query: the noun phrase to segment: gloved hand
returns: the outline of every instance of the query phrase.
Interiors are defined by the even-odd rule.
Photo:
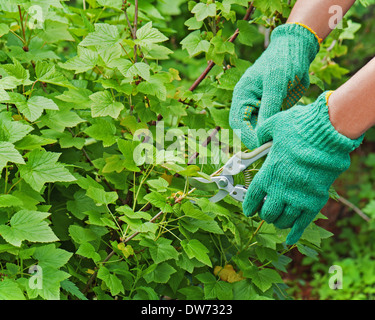
[[[273,139],[273,145],[263,165],[254,178],[247,192],[243,205],[245,215],[250,216],[254,215],[264,201],[263,205],[259,211],[259,216],[268,223],[272,223],[279,228],[292,228],[286,239],[286,244],[293,244],[298,241],[305,229],[313,220],[329,199],[328,190],[336,178],[350,166],[350,158],[349,153],[359,146],[363,139],[363,135],[355,140],[350,139],[336,131],[330,121],[326,99],[327,92],[325,92],[312,104],[305,106],[295,106],[289,110],[280,112],[266,120],[257,130],[257,134],[260,145]]]
[[[284,99],[286,99],[286,106],[291,107],[301,98],[310,85],[309,74],[309,67],[319,50],[321,39],[310,29],[298,24],[287,24],[276,27],[271,35],[270,45],[268,47],[259,58],[244,74],[236,85],[234,89],[229,121],[230,125],[233,129],[239,129],[241,136],[240,138],[247,148],[252,149],[258,147],[255,131],[257,124],[259,125],[266,119],[281,110]]]

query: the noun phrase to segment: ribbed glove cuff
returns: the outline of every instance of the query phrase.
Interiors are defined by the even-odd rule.
[[[304,27],[299,24],[293,23],[281,25],[274,29],[271,35],[271,41],[275,41],[286,37],[289,39],[293,39],[297,44],[297,45],[306,50],[306,53],[310,63],[314,60],[320,48],[320,44],[317,37],[315,33]]]
[[[330,121],[327,102],[327,95],[332,91],[327,91],[321,94],[314,104],[307,106],[311,109],[305,111],[298,119],[295,119],[297,127],[297,133],[312,145],[321,150],[329,152],[345,152],[349,153],[356,149],[363,141],[364,135],[363,135],[356,139],[351,139],[343,135],[336,130]]]

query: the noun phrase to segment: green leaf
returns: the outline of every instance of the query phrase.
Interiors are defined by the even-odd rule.
[[[201,21],[208,17],[212,17],[216,15],[216,4],[214,3],[207,4],[203,3],[200,2],[195,5],[191,12],[194,13],[197,21]]]
[[[19,110],[28,120],[33,122],[34,121],[40,118],[44,110],[48,109],[49,110],[59,110],[58,106],[55,104],[53,100],[46,98],[42,96],[32,96],[27,102],[19,104],[16,104]]]
[[[100,91],[93,94],[89,97],[92,101],[91,107],[91,111],[92,117],[100,117],[109,116],[115,119],[119,116],[120,112],[124,109],[124,105],[120,102],[116,102],[114,98],[109,91],[105,90],[106,91]]]
[[[178,257],[178,253],[174,247],[171,244],[172,241],[164,238],[159,238],[154,244],[153,246],[149,247],[150,254],[154,262],[154,263],[159,264],[157,263],[163,262],[170,259],[177,259]]]
[[[60,132],[63,132],[65,128],[70,127],[75,127],[76,125],[85,121],[81,118],[80,118],[76,112],[69,109],[60,107],[60,110],[46,110],[46,114],[41,117],[39,121],[50,128]]]
[[[81,244],[89,242],[97,239],[97,237],[95,233],[91,230],[87,228],[84,228],[80,226],[76,225],[70,225],[69,228],[69,233],[72,239],[77,243]]]
[[[153,282],[160,283],[167,283],[170,278],[171,275],[177,271],[172,267],[172,266],[165,262],[164,262],[160,264],[156,264],[152,265],[147,269],[145,271],[144,279],[145,279],[147,283]]]
[[[107,192],[102,189],[90,186],[87,190],[86,195],[92,199],[98,204],[96,205],[100,205],[104,204],[107,205],[111,203],[115,203],[118,198],[118,196],[116,192]]]
[[[59,65],[63,68],[69,70],[74,70],[76,74],[85,72],[94,68],[98,62],[98,54],[96,51],[82,47],[78,47],[78,54],[64,63],[60,63]]]
[[[121,10],[123,2],[122,0],[97,0],[97,3],[104,7],[111,8],[119,10]]]
[[[181,245],[190,259],[195,258],[199,261],[211,267],[212,267],[212,264],[207,254],[209,251],[200,241],[195,239],[189,240],[186,239],[181,242]]]
[[[2,194],[4,195],[0,195],[0,208],[5,207],[13,207],[22,206],[23,202],[18,198],[12,195],[8,194]]]
[[[139,76],[143,78],[144,80],[149,81],[150,79],[150,66],[147,64],[142,62],[139,62],[135,63],[127,70],[126,75],[128,77],[132,77]]]
[[[38,33],[38,37],[39,37],[48,43],[53,43],[65,40],[66,41],[74,41],[74,39],[68,30],[69,26],[68,24],[59,21],[51,20],[50,21],[49,19],[44,21],[44,27],[42,31]]]
[[[0,300],[25,300],[25,297],[21,289],[15,280],[6,278],[1,281],[0,282]]]
[[[1,23],[0,26],[0,37],[1,37],[9,32],[10,29],[8,25],[7,24]]]
[[[60,157],[61,153],[57,153],[49,152],[42,150],[35,149],[28,154],[28,160],[26,164],[19,167],[21,177],[36,191],[40,192],[45,183],[50,182],[71,182],[76,180],[64,166],[62,163],[57,162],[59,157]]]
[[[56,143],[57,141],[53,139],[45,138],[41,136],[29,134],[19,141],[15,143],[15,147],[20,150],[31,150],[36,148],[40,148],[42,146]]]
[[[14,214],[10,220],[10,226],[4,225],[0,225],[0,233],[3,238],[9,243],[13,244],[15,246],[21,246],[22,241],[27,240],[31,242],[51,242],[59,240],[48,225],[48,223],[44,220],[51,214],[49,213],[36,211],[22,210]]]
[[[122,139],[118,139],[117,143],[119,148],[119,149],[125,158],[122,163],[128,171],[138,172],[141,170],[140,169],[137,165],[134,158],[134,151],[138,143],[134,141],[131,141]]]
[[[44,268],[44,267],[48,266],[52,267],[59,268],[65,265],[69,260],[73,254],[65,250],[58,248],[56,248],[55,244],[49,244],[45,245],[36,247],[33,256],[38,261],[38,265]]]
[[[190,201],[183,203],[182,207],[181,207],[186,216],[199,220],[209,220],[207,221],[213,220],[213,217],[209,215],[206,214],[200,210],[196,209],[196,208]]]
[[[168,40],[168,38],[164,35],[157,29],[152,27],[152,22],[149,22],[143,26],[139,29],[137,30],[136,35],[137,36],[135,41],[134,42],[142,46],[154,43],[159,43]]]
[[[142,82],[137,87],[138,91],[143,93],[147,95],[153,95],[159,98],[160,100],[165,101],[166,99],[167,94],[167,90],[162,80],[156,76],[151,76],[148,81]]]
[[[110,290],[111,294],[115,296],[119,294],[120,293],[124,293],[124,288],[120,279],[114,274],[110,273],[110,272],[106,267],[102,266],[99,269],[97,276],[99,279],[103,280],[103,281]]]
[[[205,299],[209,300],[210,299],[228,300],[232,300],[233,297],[232,284],[222,281],[217,281],[217,280],[211,273],[207,272],[205,272],[207,273],[199,274],[195,277],[203,284]]]
[[[33,127],[25,124],[19,121],[14,121],[12,118],[10,113],[2,112],[4,113],[0,113],[0,141],[9,141],[7,142],[13,143],[18,141],[25,137],[29,132],[33,130]]]
[[[81,300],[88,300],[84,295],[78,288],[74,283],[68,280],[63,280],[60,284],[62,289],[66,291],[76,297]]]
[[[152,188],[159,192],[163,192],[167,191],[169,184],[166,180],[160,177],[157,179],[151,179],[147,181],[147,184]]]
[[[0,67],[3,69],[7,72],[8,76],[14,77],[17,81],[17,85],[29,85],[33,83],[29,79],[29,71],[23,67],[19,61],[14,58],[13,59],[13,64],[4,64]]]
[[[203,21],[196,21],[198,20],[194,17],[192,17],[187,20],[186,20],[184,24],[187,26],[188,26],[188,30],[196,30],[201,28],[203,24]]]
[[[61,283],[65,280],[71,276],[67,273],[50,266],[45,266],[47,267],[42,268],[40,276],[42,280],[42,284],[41,288],[30,288],[28,282],[27,287],[27,291],[30,296],[35,296],[40,295],[43,299],[48,300],[60,300],[60,293]]]
[[[171,212],[173,212],[173,210],[171,206],[167,201],[166,197],[162,195],[158,192],[154,192],[154,191],[144,196],[144,199],[149,202],[158,208],[160,208],[160,210],[166,213]]]
[[[87,242],[82,242],[84,243],[81,243],[77,251],[76,250],[76,254],[91,259],[95,262],[99,262],[101,259],[101,257],[99,253],[97,253],[95,248],[94,247],[94,246]]]
[[[191,33],[180,42],[182,46],[182,49],[186,49],[188,52],[190,57],[193,57],[203,52],[207,52],[209,50],[210,44],[207,40],[203,40],[201,37],[201,31],[197,30]]]
[[[37,79],[39,81],[56,85],[69,88],[75,88],[65,77],[63,74],[56,70],[55,66],[52,63],[39,61],[36,64],[35,70]]]
[[[88,34],[85,38],[80,44],[80,46],[85,46],[85,47],[89,46],[106,47],[106,51],[120,42],[120,38],[118,30],[116,26],[104,23],[96,23],[94,32]]]
[[[103,145],[104,147],[108,147],[114,144],[116,141],[115,132],[116,134],[116,126],[111,122],[106,119],[98,118],[93,124],[93,125],[87,128],[83,131],[85,133],[96,140],[98,140],[103,141]]]
[[[12,143],[3,141],[0,141],[0,170],[1,170],[6,166],[8,162],[11,162],[19,164],[25,164],[25,163],[20,153],[17,151]]]
[[[269,289],[272,285],[274,283],[283,283],[283,281],[281,277],[277,271],[268,268],[260,269],[254,266],[252,266],[245,270],[243,273],[244,276],[251,279],[254,284],[262,291],[264,292]]]

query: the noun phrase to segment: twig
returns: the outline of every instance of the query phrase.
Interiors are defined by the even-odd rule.
[[[96,277],[98,272],[99,271],[95,271],[91,276],[85,287],[83,291],[84,294],[88,291],[92,283]],[[132,239],[137,236],[140,232],[136,231],[128,237],[121,241],[125,244]],[[175,202],[176,203],[180,202],[182,199],[186,197],[192,193],[196,190],[196,188],[192,188],[191,190],[184,195],[176,199]],[[163,211],[161,210],[149,220],[149,222],[154,223],[163,213]],[[113,249],[101,263],[102,264],[104,264],[109,261],[110,258],[114,255],[115,251]],[[209,176],[214,176],[219,173],[222,169],[223,168],[221,168],[216,171]]]
[[[207,74],[211,71],[215,64],[212,60],[209,60],[206,68],[202,73],[196,80],[189,89],[190,91],[194,91],[202,81],[206,78]],[[250,17],[254,9],[253,2],[249,2],[249,6],[243,19],[244,20],[248,20]],[[238,36],[239,34],[239,29],[237,28],[233,35],[229,38],[228,42],[229,42],[233,43]]]
[[[352,203],[348,200],[340,196],[337,200],[354,211],[362,218],[367,222],[371,220],[365,213]]]
[[[209,136],[202,144],[202,147],[207,147],[207,146],[212,140],[212,139],[220,130],[221,129],[220,126],[216,126],[214,130]],[[189,165],[193,163],[194,160],[198,157],[199,153],[197,152],[195,152],[191,157],[188,162],[187,164]]]
[[[84,148],[82,148],[82,152],[85,157],[92,167],[93,165],[94,169],[95,167],[90,157]],[[118,193],[116,189],[113,188],[107,180],[103,177],[102,179],[103,181],[111,191]],[[123,199],[119,196],[118,197],[118,198],[124,205],[127,204],[127,201]],[[71,133],[72,137],[74,137],[74,132],[69,128],[67,128],[70,133]]]
[[[134,41],[136,39],[136,35],[138,22],[138,0],[135,0],[135,11],[134,20],[133,30],[134,32],[133,37]],[[137,45],[135,45],[134,48],[134,61],[137,62]]]

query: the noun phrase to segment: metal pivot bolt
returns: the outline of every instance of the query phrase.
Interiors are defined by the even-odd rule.
[[[218,181],[218,185],[221,187],[225,187],[229,184],[228,183],[227,179],[223,178],[222,178]]]

